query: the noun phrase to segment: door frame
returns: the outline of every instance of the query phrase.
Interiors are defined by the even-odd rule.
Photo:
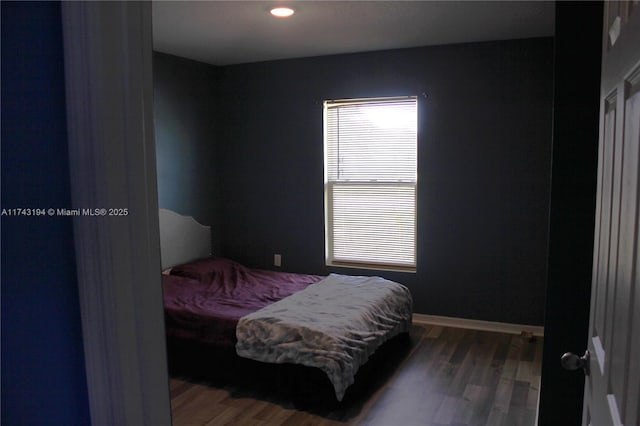
[[[567,371],[562,368],[560,358],[565,352],[584,353],[588,332],[593,256],[599,136],[600,82],[603,2],[562,2],[556,2],[555,34],[553,136],[548,268],[545,314],[545,332],[539,408],[539,424],[581,425],[584,379],[582,372]]]
[[[89,403],[92,424],[171,425],[171,416],[162,304],[153,106],[151,2],[61,2],[72,202],[75,208],[107,209],[106,215],[74,217],[74,236]],[[112,212],[108,209],[128,209],[125,216],[112,216],[110,213],[124,214],[123,210]]]

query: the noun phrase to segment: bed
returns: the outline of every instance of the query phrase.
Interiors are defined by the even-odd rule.
[[[327,276],[291,273],[250,268],[233,260],[211,255],[211,231],[190,218],[160,209],[161,246],[163,267],[163,291],[167,339],[170,346],[178,345],[177,353],[170,351],[170,366],[173,358],[182,357],[182,364],[195,363],[195,354],[200,356],[200,364],[221,367],[217,356],[204,354],[227,354],[226,358],[239,358],[269,365],[298,365],[321,371],[330,383],[336,400],[341,402],[360,369],[386,341],[409,332],[411,326],[412,302],[408,289],[400,284],[377,277],[331,274]]]

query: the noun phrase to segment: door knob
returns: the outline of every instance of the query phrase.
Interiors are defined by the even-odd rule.
[[[588,350],[586,350],[584,356],[580,357],[570,352],[564,354],[561,358],[561,364],[564,369],[571,370],[576,370],[582,368],[582,369],[587,377],[590,372],[589,362],[590,360],[590,354]]]

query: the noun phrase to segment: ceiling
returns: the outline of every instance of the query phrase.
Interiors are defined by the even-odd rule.
[[[542,1],[326,1],[302,0],[288,1],[152,1],[154,50],[215,65],[224,65],[324,55],[444,44],[550,36],[554,35],[554,1]],[[297,11],[290,19],[273,18],[268,11],[275,5],[289,5]]]

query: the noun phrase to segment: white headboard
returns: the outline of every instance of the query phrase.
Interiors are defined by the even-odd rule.
[[[197,259],[207,257],[211,255],[211,227],[200,224],[192,217],[188,216],[184,216],[172,211],[164,209],[159,209],[159,220],[162,270],[183,263]]]

